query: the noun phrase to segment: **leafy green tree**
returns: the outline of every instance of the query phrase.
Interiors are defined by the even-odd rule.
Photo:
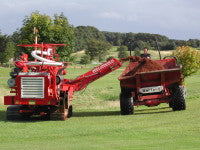
[[[111,44],[107,42],[103,41],[100,41],[95,39],[91,39],[87,44],[86,54],[90,56],[90,60],[92,60],[96,58],[99,58],[100,61],[104,59],[107,54],[109,49],[111,48]]]
[[[175,47],[182,46],[189,46],[197,48],[200,47],[200,40],[196,39],[189,39],[188,41],[182,40],[178,40],[170,39],[167,37],[163,35],[146,33],[136,33],[138,34],[132,33],[126,33],[110,32],[105,31],[101,32],[103,33],[107,41],[113,45],[118,46],[122,45],[126,45],[130,51],[131,50],[132,50],[139,47],[140,48],[139,46],[135,46],[135,42],[137,43],[138,41],[143,42],[145,43],[145,47],[147,47],[150,49],[157,49],[157,47],[156,40],[158,44],[160,50],[173,50],[177,48]]]
[[[131,50],[132,52],[133,48],[133,44],[135,40],[135,34],[130,32],[130,33],[125,34],[124,40],[122,44],[126,46],[127,46],[129,51]]]
[[[173,40],[177,47],[180,46],[187,46],[188,45],[186,40]]]
[[[156,40],[157,42],[161,49],[162,49],[168,45],[169,45],[169,39],[165,36],[157,34],[143,33],[136,33],[138,34],[130,33],[126,33],[125,36],[122,34],[123,40],[122,44],[127,46],[129,50],[135,50],[133,49],[137,48],[141,49],[141,47],[145,47],[155,49],[157,49]]]
[[[118,58],[121,58],[119,59],[123,58],[128,57],[128,50],[127,46],[121,46],[117,49],[118,53]]]
[[[123,33],[115,32],[110,32],[104,31],[101,33],[103,33],[106,39],[106,41],[107,41],[111,44],[115,46],[120,46],[121,45],[123,40],[123,36],[124,34]]]
[[[3,63],[7,63],[10,59],[14,57],[15,50],[15,46],[13,42],[9,40],[8,40],[6,44],[4,53],[3,54],[3,60],[2,58]]]
[[[141,50],[145,48],[145,47],[148,48],[150,47],[147,42],[144,42],[140,40],[133,42],[133,47],[131,47],[135,50],[137,48]]]
[[[90,56],[88,55],[84,55],[81,57],[80,64],[84,64],[85,65],[90,63]]]
[[[170,41],[164,44],[160,46],[162,47],[158,46],[160,47],[160,50],[175,50],[176,48],[175,42],[174,42],[170,40],[168,40]]]
[[[11,38],[5,35],[0,35],[0,63],[7,63],[12,57],[13,59],[14,54],[16,49],[13,42],[12,42]]]
[[[134,49],[134,55],[136,56],[140,56],[141,52],[141,49],[137,47]]]
[[[75,51],[79,51],[85,49],[87,49],[87,43],[90,41],[88,40],[94,39],[102,41],[105,41],[105,37],[102,32],[101,32],[96,28],[92,26],[79,26],[75,28],[75,42],[76,44]]]
[[[45,14],[43,15],[38,12],[32,12],[30,16],[26,16],[24,20],[23,21],[23,25],[19,31],[19,32],[21,39],[17,42],[21,42],[18,44],[31,44],[35,43],[34,39],[35,35],[34,36],[33,31],[33,30],[35,26],[38,30],[39,31],[37,35],[38,37],[38,43],[49,43],[50,41],[49,35],[50,35],[49,29],[52,24],[52,20],[50,16],[45,15]],[[28,53],[29,51],[26,47],[26,51],[24,52]]]
[[[38,12],[32,12],[30,16],[26,16],[24,20],[23,21],[23,25],[19,31],[15,33],[13,38],[17,38],[16,37],[20,38],[17,42],[17,44],[30,44],[34,43],[34,37],[33,30],[35,26],[38,30],[38,43],[63,43],[68,45],[65,47],[61,47],[57,49],[60,56],[65,62],[69,59],[74,47],[74,31],[73,27],[69,24],[67,19],[62,12],[60,15],[55,14],[53,18],[53,20],[50,16],[43,14],[45,15],[43,15]],[[26,53],[30,53],[30,50],[26,48],[22,50]]]
[[[22,44],[21,39],[22,39],[21,36],[19,29],[16,30],[18,31],[16,31],[12,34],[11,39],[13,42],[15,46],[15,51],[14,55],[15,57],[19,56],[19,55],[22,50],[23,49],[19,47],[16,45]],[[24,52],[26,52],[25,50]]]
[[[0,63],[4,63],[4,54],[7,40],[7,37],[4,35],[0,35]]]
[[[70,56],[70,55],[73,51],[75,43],[74,40],[74,30],[72,26],[70,24],[69,26],[68,20],[64,15],[62,12],[61,15],[54,14],[54,22],[52,26],[50,28],[50,42],[53,43],[64,43],[68,45],[65,47],[61,47],[57,49],[57,51],[62,59],[64,60],[62,61],[69,61],[71,59]]]
[[[200,47],[199,43],[200,43],[198,39],[190,39],[187,41],[187,45],[195,48]]]

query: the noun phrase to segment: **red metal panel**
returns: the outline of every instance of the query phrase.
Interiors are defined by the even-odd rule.
[[[120,84],[122,88],[123,87],[137,88],[137,83],[136,83],[138,79],[135,78],[140,78],[141,85],[140,85],[141,87],[154,86],[164,85],[165,84],[166,86],[177,82],[181,82],[182,80],[181,73],[180,69],[176,70],[171,69],[173,70],[168,69],[167,71],[147,72],[149,73],[136,74],[135,76],[128,78],[120,80]]]
[[[14,96],[4,96],[4,105],[14,105]]]
[[[153,95],[141,96],[141,100],[145,100],[150,99],[148,100],[152,99],[156,99],[163,98],[163,94],[156,94],[158,95]]]
[[[40,99],[41,98],[21,98],[21,77],[28,77],[24,75],[19,75],[16,79],[17,91],[16,96],[14,98],[14,104],[19,105],[29,105],[30,100],[31,101],[35,101],[35,105],[56,105],[56,104],[58,100],[57,92],[58,91],[54,92],[52,87],[53,87],[50,82],[51,82],[50,78],[47,77],[49,76],[30,76],[33,77],[44,77],[44,98]],[[57,85],[56,86],[57,88]]]
[[[162,103],[168,103],[169,101],[169,99],[161,99],[163,100],[157,99],[155,99],[153,100],[140,101],[136,101],[134,104],[134,106],[146,105],[147,106],[156,106]]]
[[[79,77],[73,80],[71,80],[65,83],[65,84],[69,84],[70,86],[74,86],[74,91],[79,91],[83,89],[90,83],[111,72],[119,68],[120,66],[121,68],[122,63],[118,60],[114,58],[113,58],[99,66],[84,74],[79,76]]]

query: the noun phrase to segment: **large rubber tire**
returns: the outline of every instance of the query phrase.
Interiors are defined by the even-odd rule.
[[[13,106],[8,106],[7,109],[6,114],[7,120],[26,120],[30,119],[30,117],[34,114],[32,113],[20,113],[20,110],[26,110],[30,109],[25,106],[21,105],[11,105]]]
[[[120,93],[120,105],[121,115],[128,115],[133,114],[134,111],[133,102],[131,95],[132,94],[126,93]]]
[[[7,107],[6,116],[7,120],[11,120],[9,121],[15,120],[19,120],[23,119],[23,117],[19,112],[19,111],[21,107],[17,105],[11,105],[13,106],[9,106]]]
[[[68,118],[72,117],[73,113],[73,108],[71,104],[68,109]]]
[[[170,101],[169,103],[169,107],[173,108],[173,101]]]
[[[175,85],[172,89],[172,100],[171,104],[172,102],[172,107],[173,111],[185,110],[186,108],[186,104],[185,99],[186,95],[186,91],[184,87],[179,85]]]

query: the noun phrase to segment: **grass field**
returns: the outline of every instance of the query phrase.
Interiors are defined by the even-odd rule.
[[[108,51],[108,55],[104,58],[107,58],[111,56],[117,58],[118,56],[118,52],[117,50],[118,46],[114,46]],[[81,58],[85,53],[85,52],[83,49],[82,51],[78,51],[78,52],[72,54],[72,56],[73,56],[75,60],[73,60],[77,63],[79,63],[81,59]],[[153,60],[159,59],[159,54],[157,50],[149,50],[149,54],[150,53]],[[160,51],[161,55],[162,58],[166,56],[170,56],[171,55],[173,51],[172,50],[168,50],[166,51]],[[97,58],[96,60],[93,60],[93,62],[98,62]],[[134,55],[134,51],[132,51],[132,55]],[[141,53],[143,53],[143,50],[141,50]],[[128,54],[130,53],[128,50]]]
[[[95,149],[99,150],[103,149],[114,150],[119,149],[126,150],[130,150],[134,149],[139,150],[172,150],[170,149],[185,150],[192,149],[196,150],[200,149],[200,79],[200,72],[186,79],[187,93],[187,110],[174,112],[169,108],[167,104],[163,104],[157,107],[147,107],[143,106],[135,108],[135,115],[121,116],[119,110],[119,82],[117,78],[123,70],[123,68],[113,72],[89,85],[86,90],[76,93],[73,101],[74,113],[73,117],[66,121],[53,121],[34,119],[27,121],[10,122],[5,119],[5,114],[6,106],[0,105],[0,150],[23,150],[27,149],[32,150],[55,150],[53,149],[86,150]],[[1,100],[3,99],[3,95],[8,94],[7,81],[10,69],[0,68],[0,92]],[[90,64],[88,68],[71,68],[67,69],[68,73],[66,77],[73,78],[93,68]]]

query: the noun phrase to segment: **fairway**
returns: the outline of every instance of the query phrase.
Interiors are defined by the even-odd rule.
[[[167,1],[151,0],[131,0],[125,1],[119,0],[115,1],[103,0],[26,0],[0,0],[1,21],[0,28],[0,150],[200,150],[200,24],[200,8],[200,0],[171,0]]]
[[[23,121],[11,122],[6,120],[5,116],[6,106],[0,105],[0,150],[8,150],[12,149],[21,150],[30,149],[28,150],[45,149],[53,150],[56,149],[66,149],[73,150],[79,149],[83,150],[94,149],[114,149],[112,150],[121,149],[134,149],[138,150],[143,149],[151,150],[170,149],[178,149],[182,150],[195,149],[195,150],[200,149],[200,110],[200,95],[199,91],[200,83],[200,72],[186,79],[187,93],[187,109],[184,111],[180,111],[174,112],[169,108],[167,104],[163,104],[156,107],[147,107],[143,106],[135,108],[135,115],[121,116],[119,109],[119,100],[118,96],[120,91],[118,77],[123,69],[119,69],[100,79],[91,84],[84,90],[74,94],[73,104],[74,112],[73,117],[65,121],[53,121],[37,119],[33,119],[29,121]],[[4,92],[5,93],[9,94],[6,81],[9,76],[9,69],[0,68],[0,77],[7,77],[0,80],[1,100],[3,99]],[[68,73],[66,77],[73,78],[91,69],[92,65],[90,68],[71,68],[67,69]]]

